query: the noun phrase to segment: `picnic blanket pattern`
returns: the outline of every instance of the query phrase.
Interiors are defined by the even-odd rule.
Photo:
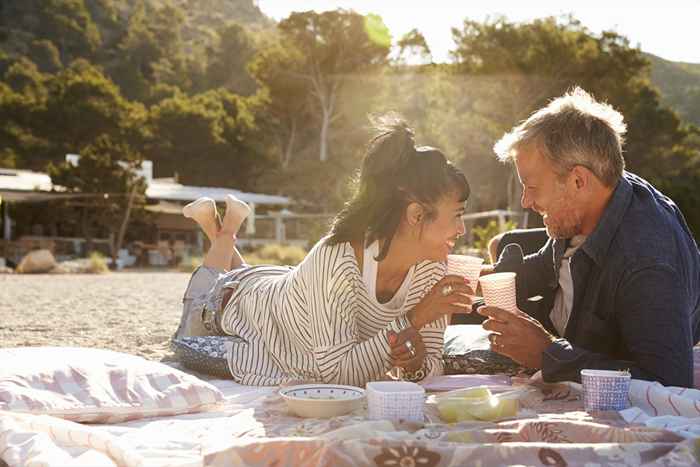
[[[521,464],[528,465],[698,465],[694,453],[699,448],[695,439],[687,439],[668,430],[629,424],[615,413],[589,414],[580,410],[582,401],[566,390],[547,391],[538,388],[525,399],[521,418],[492,423],[481,422],[441,423],[429,406],[425,423],[395,423],[387,421],[367,421],[364,408],[345,416],[328,419],[301,419],[290,414],[282,398],[272,388],[246,388],[229,381],[214,381],[228,397],[219,411],[148,419],[111,425],[84,425],[51,417],[0,412],[0,458],[10,465],[56,465],[56,459],[65,465],[118,466],[200,465],[204,466],[243,465],[292,465],[296,466],[339,465],[399,466],[404,465],[436,466]],[[550,407],[561,413],[542,413]]]

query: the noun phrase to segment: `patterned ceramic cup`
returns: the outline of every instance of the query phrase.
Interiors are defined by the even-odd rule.
[[[585,409],[588,411],[597,410],[623,410],[628,407],[629,399],[629,391],[631,379],[630,373],[626,371],[618,371],[583,369],[581,372],[581,379],[583,384],[584,402]]]
[[[516,297],[516,287],[515,285],[516,273],[512,272],[504,272],[485,275],[479,278],[480,283],[484,300],[486,305],[500,308],[511,311],[517,310]]]
[[[464,255],[448,255],[447,260],[447,274],[462,276],[467,278],[472,289],[476,291],[482,264],[485,259]]]

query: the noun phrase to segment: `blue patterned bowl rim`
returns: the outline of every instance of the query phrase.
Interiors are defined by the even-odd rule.
[[[280,389],[279,394],[285,399],[305,401],[313,401],[318,403],[337,402],[341,400],[357,400],[365,397],[365,390],[358,387],[346,385],[324,384],[305,384],[301,385],[290,386]],[[317,399],[311,396],[315,393],[335,393],[336,391],[347,396],[339,399],[332,398],[324,399]],[[296,393],[309,392],[309,397],[305,397]]]

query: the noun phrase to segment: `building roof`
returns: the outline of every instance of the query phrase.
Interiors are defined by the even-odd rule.
[[[0,169],[0,199],[9,202],[26,202],[31,201],[36,202],[54,198],[57,194],[51,192],[53,186],[50,178],[47,174],[25,170],[4,169]]]
[[[204,196],[209,197],[218,202],[224,202],[228,194],[232,194],[241,200],[247,203],[274,205],[290,205],[291,201],[288,197],[273,195],[243,192],[238,190],[216,187],[203,187],[182,185],[169,179],[153,179],[148,185],[146,192],[146,197],[152,199],[176,201],[191,201]]]
[[[48,174],[24,170],[4,169],[0,169],[0,189],[8,190],[29,191],[51,191],[53,187],[50,176]]]
[[[231,189],[215,187],[186,186],[175,182],[171,179],[147,179],[148,185],[145,196],[150,199],[189,202],[203,196],[209,197],[218,202],[224,202],[227,194],[232,194],[246,203],[252,203],[262,205],[274,205],[287,206],[293,204],[288,197],[255,193],[249,193]],[[26,170],[0,169],[0,195],[4,200],[13,202],[42,201],[64,197],[78,197],[86,195],[60,193],[62,187],[54,186],[48,174]]]

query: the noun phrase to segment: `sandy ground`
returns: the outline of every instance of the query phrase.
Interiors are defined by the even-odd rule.
[[[77,274],[55,275],[40,275],[0,274],[0,347],[35,346],[43,345],[97,347],[135,354],[149,359],[169,361],[173,359],[169,346],[169,339],[176,329],[181,315],[181,299],[189,280],[189,272],[116,272],[98,275]]]

